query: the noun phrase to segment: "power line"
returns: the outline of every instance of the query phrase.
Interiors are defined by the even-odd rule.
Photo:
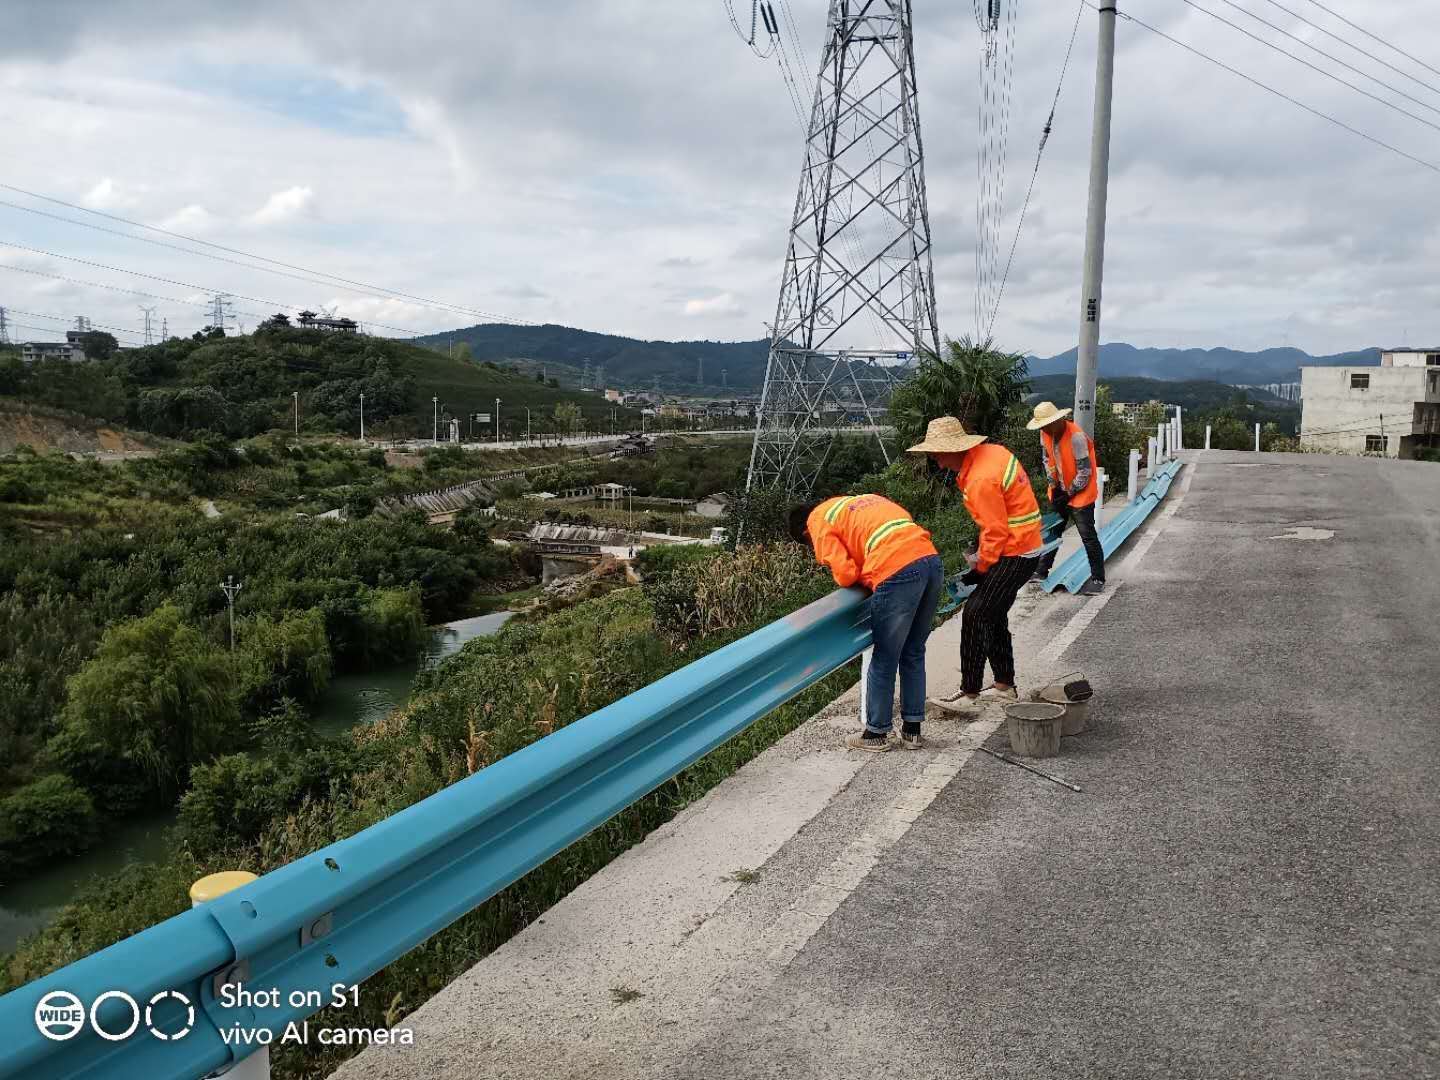
[[[1342,22],[1370,38],[1384,45],[1436,75],[1440,75],[1440,69],[1437,69],[1395,45],[1363,28],[1317,0],[1309,0],[1313,4]]]
[[[1401,70],[1390,62],[1364,49],[1313,21],[1307,19],[1296,11],[1274,0],[1265,0],[1270,4],[1308,26],[1376,62],[1393,70],[1398,74],[1434,93],[1440,94],[1440,89],[1408,72]]]
[[[70,323],[76,317],[72,315],[61,315],[28,311],[11,307],[6,310],[31,317],[55,320]],[[103,324],[89,324],[94,328],[125,334],[138,337],[142,335],[137,331],[131,329]]]
[[[1329,60],[1363,77],[1421,107],[1440,115],[1440,109],[1346,61],[1313,45],[1304,39],[1265,19],[1242,7],[1233,0],[1220,0],[1225,4],[1246,15],[1265,26],[1301,44]]]
[[[166,236],[272,265],[322,278],[357,289],[385,294],[431,307],[502,322],[536,325],[533,321],[503,314],[483,311],[415,295],[355,280],[266,257],[101,211],[1,182],[1,189]],[[144,241],[140,236],[131,238]],[[201,251],[192,254],[205,255]]]
[[[1347,131],[1363,139],[1436,173],[1440,173],[1440,165],[1415,156],[1313,107],[1235,68],[1125,12],[1117,12],[1119,17],[1152,33],[1181,48],[1241,78],[1255,86]],[[1091,0],[1083,0],[1092,9],[1099,10]]]
[[[0,270],[18,272],[85,287],[96,288],[138,297],[199,308],[210,312],[213,308],[213,301],[202,302],[160,295],[140,290],[130,289],[105,283],[94,282],[10,264],[0,263]],[[262,320],[270,316],[260,312],[236,309],[235,314],[247,315]],[[162,338],[168,330],[168,325],[162,328]]]
[[[1080,21],[1085,5],[1082,0],[1078,7],[1075,20],[1057,83],[1057,87],[1050,111],[1043,129],[1034,166],[1020,214],[1012,244],[983,339],[988,340],[992,332],[1007,283],[1026,216],[1038,175],[1042,157],[1052,131],[1054,119],[1077,34]]]
[[[1180,0],[1185,4],[1233,29],[1251,39],[1340,84],[1415,121],[1440,132],[1440,126],[1354,84],[1296,55],[1236,24],[1213,11],[1201,6],[1193,0]]]
[[[0,240],[0,246],[11,248],[96,268],[201,291],[213,294],[220,292],[262,305],[289,310],[301,310],[300,306],[281,303],[272,300],[219,290],[193,283],[113,266],[15,243],[11,241]],[[410,329],[395,327],[367,320],[372,325],[410,336],[419,336],[418,332]]]

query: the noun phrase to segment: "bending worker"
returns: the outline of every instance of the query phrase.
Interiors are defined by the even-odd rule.
[[[1072,409],[1057,409],[1052,402],[1042,402],[1034,408],[1033,418],[1027,425],[1028,430],[1040,430],[1044,464],[1049,482],[1048,494],[1052,507],[1060,516],[1062,530],[1070,520],[1074,521],[1090,564],[1090,577],[1079,590],[1082,595],[1095,595],[1102,591],[1105,583],[1104,552],[1097,533],[1095,506],[1098,499],[1098,460],[1093,439],[1078,425],[1068,418]],[[1052,551],[1045,556],[1037,570],[1037,576],[1048,577],[1058,552]]]
[[[959,419],[944,416],[929,423],[925,440],[908,451],[927,454],[942,468],[954,471],[966,508],[980,529],[980,540],[974,564],[960,580],[975,587],[964,607],[962,618],[961,688],[953,697],[931,699],[937,706],[962,715],[974,715],[992,699],[1017,700],[1013,648],[1007,617],[1019,591],[1033,574],[1042,549],[1041,514],[1024,467],[1006,447],[987,443],[987,436],[968,433]],[[995,681],[989,689],[982,686],[987,659]]]
[[[928,532],[913,521],[908,511],[880,495],[842,496],[791,508],[788,527],[793,539],[811,544],[818,560],[829,568],[838,587],[860,585],[872,592],[871,613],[874,646],[865,690],[865,730],[847,739],[849,748],[879,753],[890,749],[896,675],[900,678],[902,728],[899,743],[903,749],[922,748],[921,728],[926,700],[925,650],[943,584],[943,566]]]

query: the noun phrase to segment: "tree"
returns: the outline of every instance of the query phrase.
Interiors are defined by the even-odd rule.
[[[929,421],[944,415],[958,416],[971,431],[991,435],[997,434],[1011,405],[1021,402],[1029,387],[1027,366],[1023,356],[998,350],[990,341],[977,345],[965,336],[958,341],[948,338],[941,355],[925,352],[914,374],[894,391],[889,412],[901,447],[922,441]]]
[[[143,617],[115,625],[106,631],[95,656],[70,679],[62,723],[67,731],[99,746],[106,755],[132,762],[146,775],[155,790],[168,795],[182,787],[191,765],[213,755],[237,729],[239,715],[235,667],[228,654],[206,640],[199,631],[183,622],[178,607],[166,605]]]
[[[573,432],[579,421],[581,414],[579,406],[572,402],[561,402],[555,406],[553,415],[558,428],[562,434],[569,434]]]
[[[117,339],[111,334],[99,331],[87,331],[78,337],[85,356],[88,360],[101,361],[108,360],[118,349]]]

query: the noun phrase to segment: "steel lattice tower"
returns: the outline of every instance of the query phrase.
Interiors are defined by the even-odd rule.
[[[834,425],[848,417],[882,423],[891,389],[922,350],[939,351],[909,0],[831,0],[824,44],[767,365],[746,487],[781,485],[797,495],[810,494],[832,442]]]

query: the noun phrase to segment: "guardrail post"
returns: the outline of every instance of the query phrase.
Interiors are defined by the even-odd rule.
[[[1255,429],[1255,451],[1260,452],[1261,429],[1261,425],[1256,422]]]
[[[866,690],[868,682],[868,675],[874,647],[864,649],[861,655],[860,698],[860,721],[863,730],[867,725],[867,695]]]
[[[1147,478],[1154,476],[1158,468],[1158,447],[1156,438],[1152,436],[1147,439]]]
[[[1096,513],[1103,511],[1107,478],[1106,472],[1103,468],[1097,469],[1097,490]]]
[[[189,888],[193,908],[213,900],[255,880],[257,875],[247,871],[223,871],[202,877]],[[237,1062],[232,1068],[222,1074],[228,1080],[270,1080],[269,1046],[262,1046],[253,1053]]]
[[[1134,503],[1138,493],[1138,482],[1140,451],[1136,449],[1132,449],[1129,454],[1128,469],[1127,502]]]
[[[1182,411],[1181,407],[1177,406],[1174,421],[1174,427],[1175,437],[1173,441],[1173,445],[1176,450],[1183,449],[1183,432]]]
[[[1212,430],[1211,425],[1207,424],[1205,430],[1205,442],[1204,449],[1208,451],[1211,449],[1211,432]]]

